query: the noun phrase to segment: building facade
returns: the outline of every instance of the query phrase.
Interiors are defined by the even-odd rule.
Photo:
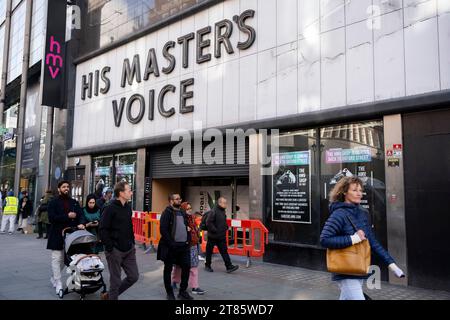
[[[55,111],[52,147],[58,151],[45,174],[52,184],[62,177],[71,179],[73,195],[83,203],[86,195],[125,179],[133,185],[133,209],[159,211],[165,208],[168,192],[178,192],[199,211],[206,211],[220,195],[229,198],[229,217],[260,220],[270,229],[265,261],[325,270],[325,249],[319,245],[320,232],[328,216],[328,193],[342,176],[358,176],[365,182],[365,191],[362,205],[368,210],[375,234],[409,276],[405,279],[395,279],[382,267],[382,279],[401,284],[450,290],[450,273],[447,267],[450,255],[446,240],[450,225],[443,200],[450,196],[449,179],[450,135],[450,3],[444,0],[362,0],[355,1],[333,0],[200,0],[194,1],[81,0],[72,2],[81,9],[81,28],[72,31],[68,62],[67,109]],[[214,147],[227,146],[227,129],[241,129],[248,134],[225,155],[215,153],[208,129],[217,129],[221,138],[214,139]],[[179,141],[170,139],[187,133],[193,138],[192,149],[202,151],[189,153],[184,163],[174,163],[173,152]],[[267,155],[275,171],[261,173],[261,160]],[[210,164],[205,157],[209,152],[215,160]]]
[[[40,92],[41,80],[41,64],[44,50],[47,9],[47,0],[42,0],[6,0],[0,2],[0,63],[1,83],[0,92],[1,130],[0,171],[0,189],[4,192],[8,190],[27,190],[35,205],[48,186],[48,176],[49,154],[51,144],[48,131],[53,121],[49,114],[47,107],[41,105]],[[19,186],[15,186],[15,174],[17,159],[17,146],[19,119],[19,111],[24,112],[23,141]],[[22,80],[24,70],[26,70],[27,81],[25,87]],[[26,21],[28,17],[30,23],[27,27]],[[20,95],[23,89],[24,95]]]

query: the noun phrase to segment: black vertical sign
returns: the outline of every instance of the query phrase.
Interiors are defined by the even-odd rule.
[[[151,193],[152,179],[149,177],[145,177],[144,192],[144,211],[151,211],[152,205],[151,200],[152,195]]]
[[[66,22],[66,1],[58,0],[48,0],[47,15],[47,23],[45,49],[45,54],[42,60],[42,71],[43,75],[42,94],[42,105],[58,108],[64,108],[64,96],[65,88],[64,81],[65,59],[65,44]]]

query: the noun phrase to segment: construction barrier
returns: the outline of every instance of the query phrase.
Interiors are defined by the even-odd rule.
[[[158,245],[161,237],[160,230],[160,219],[159,221],[160,215],[154,212],[150,212],[145,215],[143,230],[145,235],[145,239],[144,244],[150,246],[146,253],[152,252],[150,251],[156,252],[155,246]]]
[[[229,254],[233,255],[246,256],[247,260],[246,266],[249,267],[251,263],[250,257],[262,257],[265,252],[265,245],[268,244],[268,229],[258,220],[243,220],[227,219],[227,223],[230,228],[226,233],[226,240]],[[206,252],[207,238],[207,231],[202,233],[201,251]],[[213,253],[219,253],[218,248],[215,246]]]
[[[230,229],[226,233],[226,240],[229,254],[247,257],[247,268],[251,263],[250,257],[262,257],[265,252],[265,245],[268,244],[268,229],[258,220],[245,220],[227,219],[227,223]],[[160,228],[160,214],[155,212],[142,212],[134,211],[132,219],[133,223],[133,229],[136,241],[140,242],[143,246],[147,253],[156,251],[156,247],[161,239]],[[201,236],[202,240],[201,247],[202,252],[206,252],[207,238],[207,232],[201,230]],[[213,253],[219,253],[218,248],[215,247]],[[198,225],[200,220],[196,218]]]
[[[135,238],[136,241],[143,243],[145,243],[146,237],[144,230],[145,218],[146,214],[145,212],[133,211],[132,220],[133,227],[133,231]]]

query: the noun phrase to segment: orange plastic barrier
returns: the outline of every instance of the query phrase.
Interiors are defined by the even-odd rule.
[[[145,216],[143,230],[145,235],[145,239],[144,244],[146,245],[150,245],[150,249],[154,251],[155,250],[154,246],[158,244],[160,240],[161,236],[160,231],[160,225],[159,214],[155,213],[147,213]]]
[[[145,239],[144,226],[146,213],[145,212],[133,211],[132,221],[133,227],[133,231],[135,238],[136,241],[140,242],[145,243]]]
[[[265,245],[268,244],[268,229],[258,220],[237,220],[227,219],[227,223],[230,228],[226,234],[226,238],[228,250],[228,253],[232,255],[247,256],[247,267],[251,265],[250,257],[260,257],[264,255],[265,249]],[[207,231],[202,233],[202,239],[201,250],[206,253],[207,235]],[[213,253],[219,253],[218,249],[219,248],[215,247]]]

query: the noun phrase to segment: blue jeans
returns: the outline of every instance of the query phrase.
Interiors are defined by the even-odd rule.
[[[363,280],[359,279],[343,279],[345,280],[341,280],[337,281],[340,288],[341,292],[339,300],[365,300],[365,299],[362,288],[363,282]]]

